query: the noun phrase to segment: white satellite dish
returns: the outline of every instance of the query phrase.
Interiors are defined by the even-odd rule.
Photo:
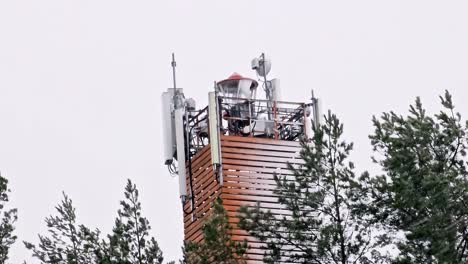
[[[251,68],[255,70],[256,70],[257,74],[262,77],[266,77],[270,71],[271,70],[271,66],[272,64],[270,59],[263,54],[258,58],[253,59],[251,63]]]

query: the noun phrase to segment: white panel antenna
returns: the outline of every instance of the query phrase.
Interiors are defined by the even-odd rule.
[[[219,118],[219,113],[216,92],[209,92],[209,96],[208,100],[209,104],[208,106],[209,114],[209,126],[210,136],[211,156],[213,168],[218,174],[218,178],[221,186],[223,182],[222,178],[221,162],[220,139]]]
[[[173,163],[173,159],[176,149],[175,133],[174,120],[172,115],[173,109],[173,93],[168,91],[163,93],[161,98],[162,102],[162,127],[164,150],[164,161],[165,165],[170,165]]]
[[[280,79],[276,78],[269,81],[268,82],[270,87],[271,85],[271,91],[272,101],[281,101],[281,92]]]
[[[313,135],[313,122],[312,118],[314,118],[312,113],[313,111],[313,106],[309,106],[305,108],[305,115],[304,130],[304,134],[306,139],[311,139]]]
[[[180,197],[182,198],[183,202],[187,195],[186,182],[186,167],[185,160],[186,162],[185,149],[185,142],[184,137],[185,131],[184,122],[183,118],[184,118],[184,108],[180,108],[175,110],[174,119],[175,117],[175,131],[177,147],[178,174],[179,178],[179,185]]]
[[[322,119],[323,115],[322,114],[322,100],[318,98],[315,98],[313,108],[314,106],[314,123],[316,127],[321,126],[319,125],[323,122]]]

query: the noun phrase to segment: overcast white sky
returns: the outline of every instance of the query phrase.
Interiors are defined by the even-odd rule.
[[[131,178],[139,187],[145,214],[152,224],[152,233],[158,240],[167,260],[179,258],[183,234],[182,217],[178,194],[177,180],[170,177],[163,164],[160,106],[160,94],[171,85],[170,54],[176,52],[178,63],[178,84],[185,89],[186,96],[195,98],[200,106],[205,104],[214,80],[222,80],[234,71],[253,77],[249,60],[263,52],[269,54],[273,62],[271,77],[281,78],[283,98],[290,101],[306,101],[312,87],[323,100],[325,109],[331,108],[344,121],[347,139],[356,143],[354,158],[360,170],[370,167],[370,145],[367,136],[372,131],[371,116],[391,109],[402,113],[418,94],[431,112],[439,109],[437,96],[447,89],[451,91],[460,112],[468,116],[468,14],[468,1],[374,1],[278,1],[272,0],[198,1],[44,0],[0,0],[0,171],[11,181],[12,204],[20,210],[17,231],[19,239],[11,254],[12,263],[30,259],[30,254],[24,248],[20,240],[35,241],[37,233],[45,231],[44,218],[53,212],[63,190],[73,198],[81,222],[108,233],[112,227],[127,178]]]

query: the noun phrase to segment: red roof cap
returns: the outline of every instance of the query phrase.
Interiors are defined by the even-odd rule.
[[[226,79],[219,81],[218,84],[222,84],[226,82],[234,81],[245,80],[251,80],[252,82],[250,89],[254,89],[258,86],[258,82],[255,80],[247,77],[243,77],[243,76],[236,72],[235,72],[231,74],[231,76]]]
[[[245,78],[238,73],[236,72],[232,73],[231,76],[226,80],[240,80]]]

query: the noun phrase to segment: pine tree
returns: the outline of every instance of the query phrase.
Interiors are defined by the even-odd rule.
[[[92,230],[83,225],[76,224],[76,210],[73,205],[71,199],[64,193],[64,198],[56,208],[58,215],[47,217],[45,221],[48,228],[49,236],[39,235],[39,243],[36,245],[28,242],[24,242],[25,246],[33,252],[33,257],[38,259],[42,263],[65,264],[160,264],[163,260],[162,253],[155,239],[149,236],[150,225],[147,219],[141,216],[141,205],[138,199],[139,193],[134,184],[129,179],[125,189],[125,200],[121,201],[122,208],[118,212],[118,216],[115,222],[112,234],[107,236],[108,240],[101,239],[99,229]]]
[[[400,254],[395,263],[468,263],[468,175],[466,167],[466,157],[467,123],[462,123],[461,115],[455,112],[451,96],[446,90],[445,95],[440,97],[444,109],[432,117],[427,114],[418,97],[414,105],[410,106],[409,115],[404,117],[393,112],[385,113],[378,119],[373,117],[375,132],[370,137],[376,155],[375,162],[381,165],[385,173],[372,180],[375,189],[373,213],[377,222],[384,224],[390,234],[399,232],[405,238],[397,242]],[[391,236],[392,240],[387,239],[387,243],[395,243],[399,236]]]
[[[28,242],[24,242],[25,246],[33,252],[33,256],[43,263],[66,264],[83,264],[98,263],[98,259],[95,252],[100,248],[96,247],[99,236],[99,230],[93,231],[83,225],[76,224],[76,210],[73,205],[71,199],[63,192],[63,199],[56,209],[58,215],[54,216],[50,216],[45,219],[46,224],[48,228],[49,236],[39,235],[39,241],[38,246]]]
[[[111,263],[126,264],[158,264],[163,263],[163,258],[162,253],[156,241],[153,237],[149,238],[149,232],[150,228],[149,221],[141,215],[141,204],[139,201],[139,193],[135,184],[128,180],[125,190],[125,200],[120,202],[122,207],[118,212],[118,216],[115,221],[113,232],[109,237],[109,248],[108,252]]]
[[[278,201],[288,213],[281,217],[274,216],[270,211],[264,211],[259,206],[251,208],[241,207],[240,226],[262,242],[266,243],[264,261],[268,263],[281,263],[285,262],[304,263],[370,263],[369,256],[374,245],[371,236],[371,229],[365,215],[365,206],[368,201],[368,186],[361,184],[368,182],[369,175],[365,173],[359,177],[355,176],[353,163],[348,161],[348,156],[354,146],[342,140],[343,126],[335,115],[329,112],[323,125],[314,128],[314,135],[311,142],[302,142],[303,150],[299,153],[305,164],[300,167],[289,165],[292,175],[273,175],[277,186],[274,192],[278,197]]]
[[[222,204],[222,200],[218,198],[213,203],[213,208],[211,214],[204,223],[202,229],[203,237],[203,241],[198,243],[186,241],[184,251],[184,263],[193,264],[208,264],[212,263],[225,264],[238,264],[246,263],[245,254],[247,250],[247,242],[236,242],[231,239],[232,226],[229,223],[227,214]]]
[[[0,175],[0,213],[1,217],[0,222],[0,263],[5,263],[8,259],[9,250],[11,246],[16,242],[17,236],[13,234],[15,228],[14,224],[17,220],[17,209],[7,209],[6,205],[9,200],[8,194],[10,191],[8,188],[8,180]]]

